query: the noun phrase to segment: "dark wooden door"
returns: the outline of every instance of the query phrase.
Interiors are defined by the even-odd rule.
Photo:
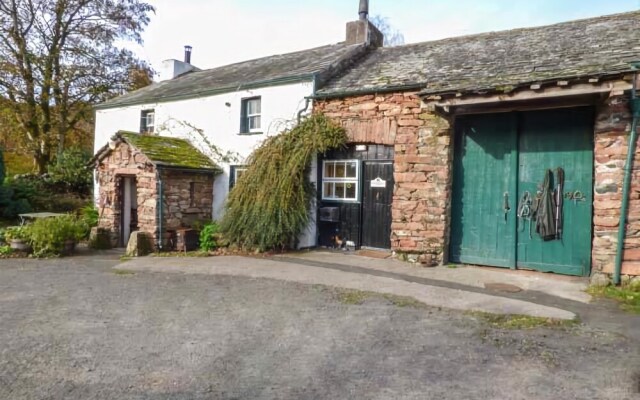
[[[391,246],[391,208],[394,182],[393,179],[393,162],[375,161],[363,163],[362,202],[362,209],[361,240],[362,246],[366,247],[382,249],[389,249]]]

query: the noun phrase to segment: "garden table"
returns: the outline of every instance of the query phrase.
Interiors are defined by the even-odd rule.
[[[21,226],[25,225],[26,220],[31,219],[46,218],[62,216],[67,215],[65,214],[58,213],[44,212],[39,212],[37,213],[29,213],[19,214],[19,216],[21,220]]]

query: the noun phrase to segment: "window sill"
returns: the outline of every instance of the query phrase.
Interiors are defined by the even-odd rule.
[[[321,201],[324,202],[344,203],[359,203],[359,200],[353,199],[348,199],[322,198]]]
[[[261,135],[264,133],[260,131],[261,132],[241,132],[237,134],[240,136],[248,136],[257,135]]]

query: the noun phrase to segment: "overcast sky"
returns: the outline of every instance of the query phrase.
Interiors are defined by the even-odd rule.
[[[193,45],[192,63],[201,68],[210,68],[244,60],[305,49],[344,41],[346,22],[357,19],[359,0],[146,0],[158,9],[144,35],[144,45],[136,49],[140,57],[149,61],[157,71],[162,60],[172,58],[182,59],[184,44]],[[558,22],[640,9],[640,0],[370,0],[370,14],[387,17],[393,26],[404,34],[407,43],[411,43],[482,32],[549,24]]]

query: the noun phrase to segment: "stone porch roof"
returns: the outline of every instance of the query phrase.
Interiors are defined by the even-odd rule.
[[[561,80],[583,79],[587,77],[603,78],[622,74],[631,71],[630,63],[640,61],[640,11],[561,23],[548,26],[487,33],[373,50],[354,67],[328,82],[317,94],[318,98],[336,97],[399,90],[421,90],[423,95],[484,93],[491,92],[507,92],[522,86]]]
[[[360,44],[350,45],[340,43],[307,50],[261,58],[206,70],[190,72],[170,80],[159,82],[108,101],[96,107],[97,109],[112,108],[141,104],[174,101],[201,97],[247,89],[314,80],[319,84],[327,80],[360,57],[366,52],[367,46]]]
[[[221,168],[208,157],[191,144],[189,141],[182,139],[162,136],[146,135],[130,132],[120,131],[111,139],[115,141],[123,141],[137,149],[147,157],[151,163],[158,167],[200,170],[208,170],[214,172],[221,172]],[[94,164],[106,157],[112,149],[108,143],[96,153],[90,164]]]

